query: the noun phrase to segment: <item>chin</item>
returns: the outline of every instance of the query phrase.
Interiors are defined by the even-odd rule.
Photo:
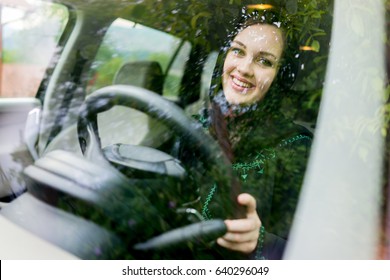
[[[251,94],[244,95],[240,93],[232,92],[228,92],[228,94],[225,94],[225,97],[229,104],[236,105],[250,105],[259,102],[262,98],[263,100],[263,96],[257,97],[259,96],[253,96],[253,93]]]

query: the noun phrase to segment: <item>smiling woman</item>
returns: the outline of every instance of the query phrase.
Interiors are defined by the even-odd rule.
[[[296,206],[311,142],[312,135],[307,129],[294,123],[282,113],[280,106],[284,93],[280,88],[270,88],[276,79],[286,44],[282,27],[282,18],[274,11],[265,10],[242,14],[243,23],[240,23],[228,46],[226,55],[223,51],[220,56],[224,57],[222,72],[216,67],[217,74],[216,84],[211,87],[210,130],[220,144],[231,161],[234,169],[241,180],[241,190],[250,194],[237,197],[239,203],[246,206],[246,215],[240,220],[227,220],[228,233],[218,240],[218,244],[229,249],[246,253],[257,259],[278,259],[282,257],[292,218]],[[219,195],[215,185],[207,197],[202,212],[207,220],[220,210],[211,198]]]
[[[278,64],[281,58],[284,46],[282,31],[275,26],[258,23],[253,23],[241,31],[232,42],[224,63],[223,74],[223,85],[225,97],[230,104],[252,104],[261,100],[266,94],[276,75],[278,68]]]

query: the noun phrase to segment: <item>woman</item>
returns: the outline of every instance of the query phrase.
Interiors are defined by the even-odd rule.
[[[207,112],[210,132],[217,140],[233,164],[233,168],[241,178],[243,193],[238,196],[238,203],[246,207],[246,218],[226,221],[228,232],[216,242],[222,247],[247,254],[256,259],[281,259],[296,205],[311,141],[311,133],[287,119],[281,111],[284,89],[280,86],[271,86],[280,76],[280,67],[286,45],[281,22],[275,18],[275,14],[268,12],[263,14],[254,13],[246,17],[244,23],[239,26],[223,55],[223,68],[217,70],[211,92],[211,109]],[[207,220],[213,217],[213,209],[219,208],[212,200],[217,187],[214,186],[208,193],[203,206],[203,215]]]

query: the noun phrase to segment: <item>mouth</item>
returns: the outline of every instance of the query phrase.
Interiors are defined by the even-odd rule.
[[[241,94],[246,94],[252,89],[255,87],[253,84],[245,80],[238,78],[234,76],[231,76],[232,86],[235,90],[236,91]]]

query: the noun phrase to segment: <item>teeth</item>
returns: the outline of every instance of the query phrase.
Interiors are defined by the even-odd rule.
[[[252,86],[251,84],[247,83],[241,81],[236,78],[233,78],[233,82],[237,85],[241,87],[247,88],[251,88]]]

